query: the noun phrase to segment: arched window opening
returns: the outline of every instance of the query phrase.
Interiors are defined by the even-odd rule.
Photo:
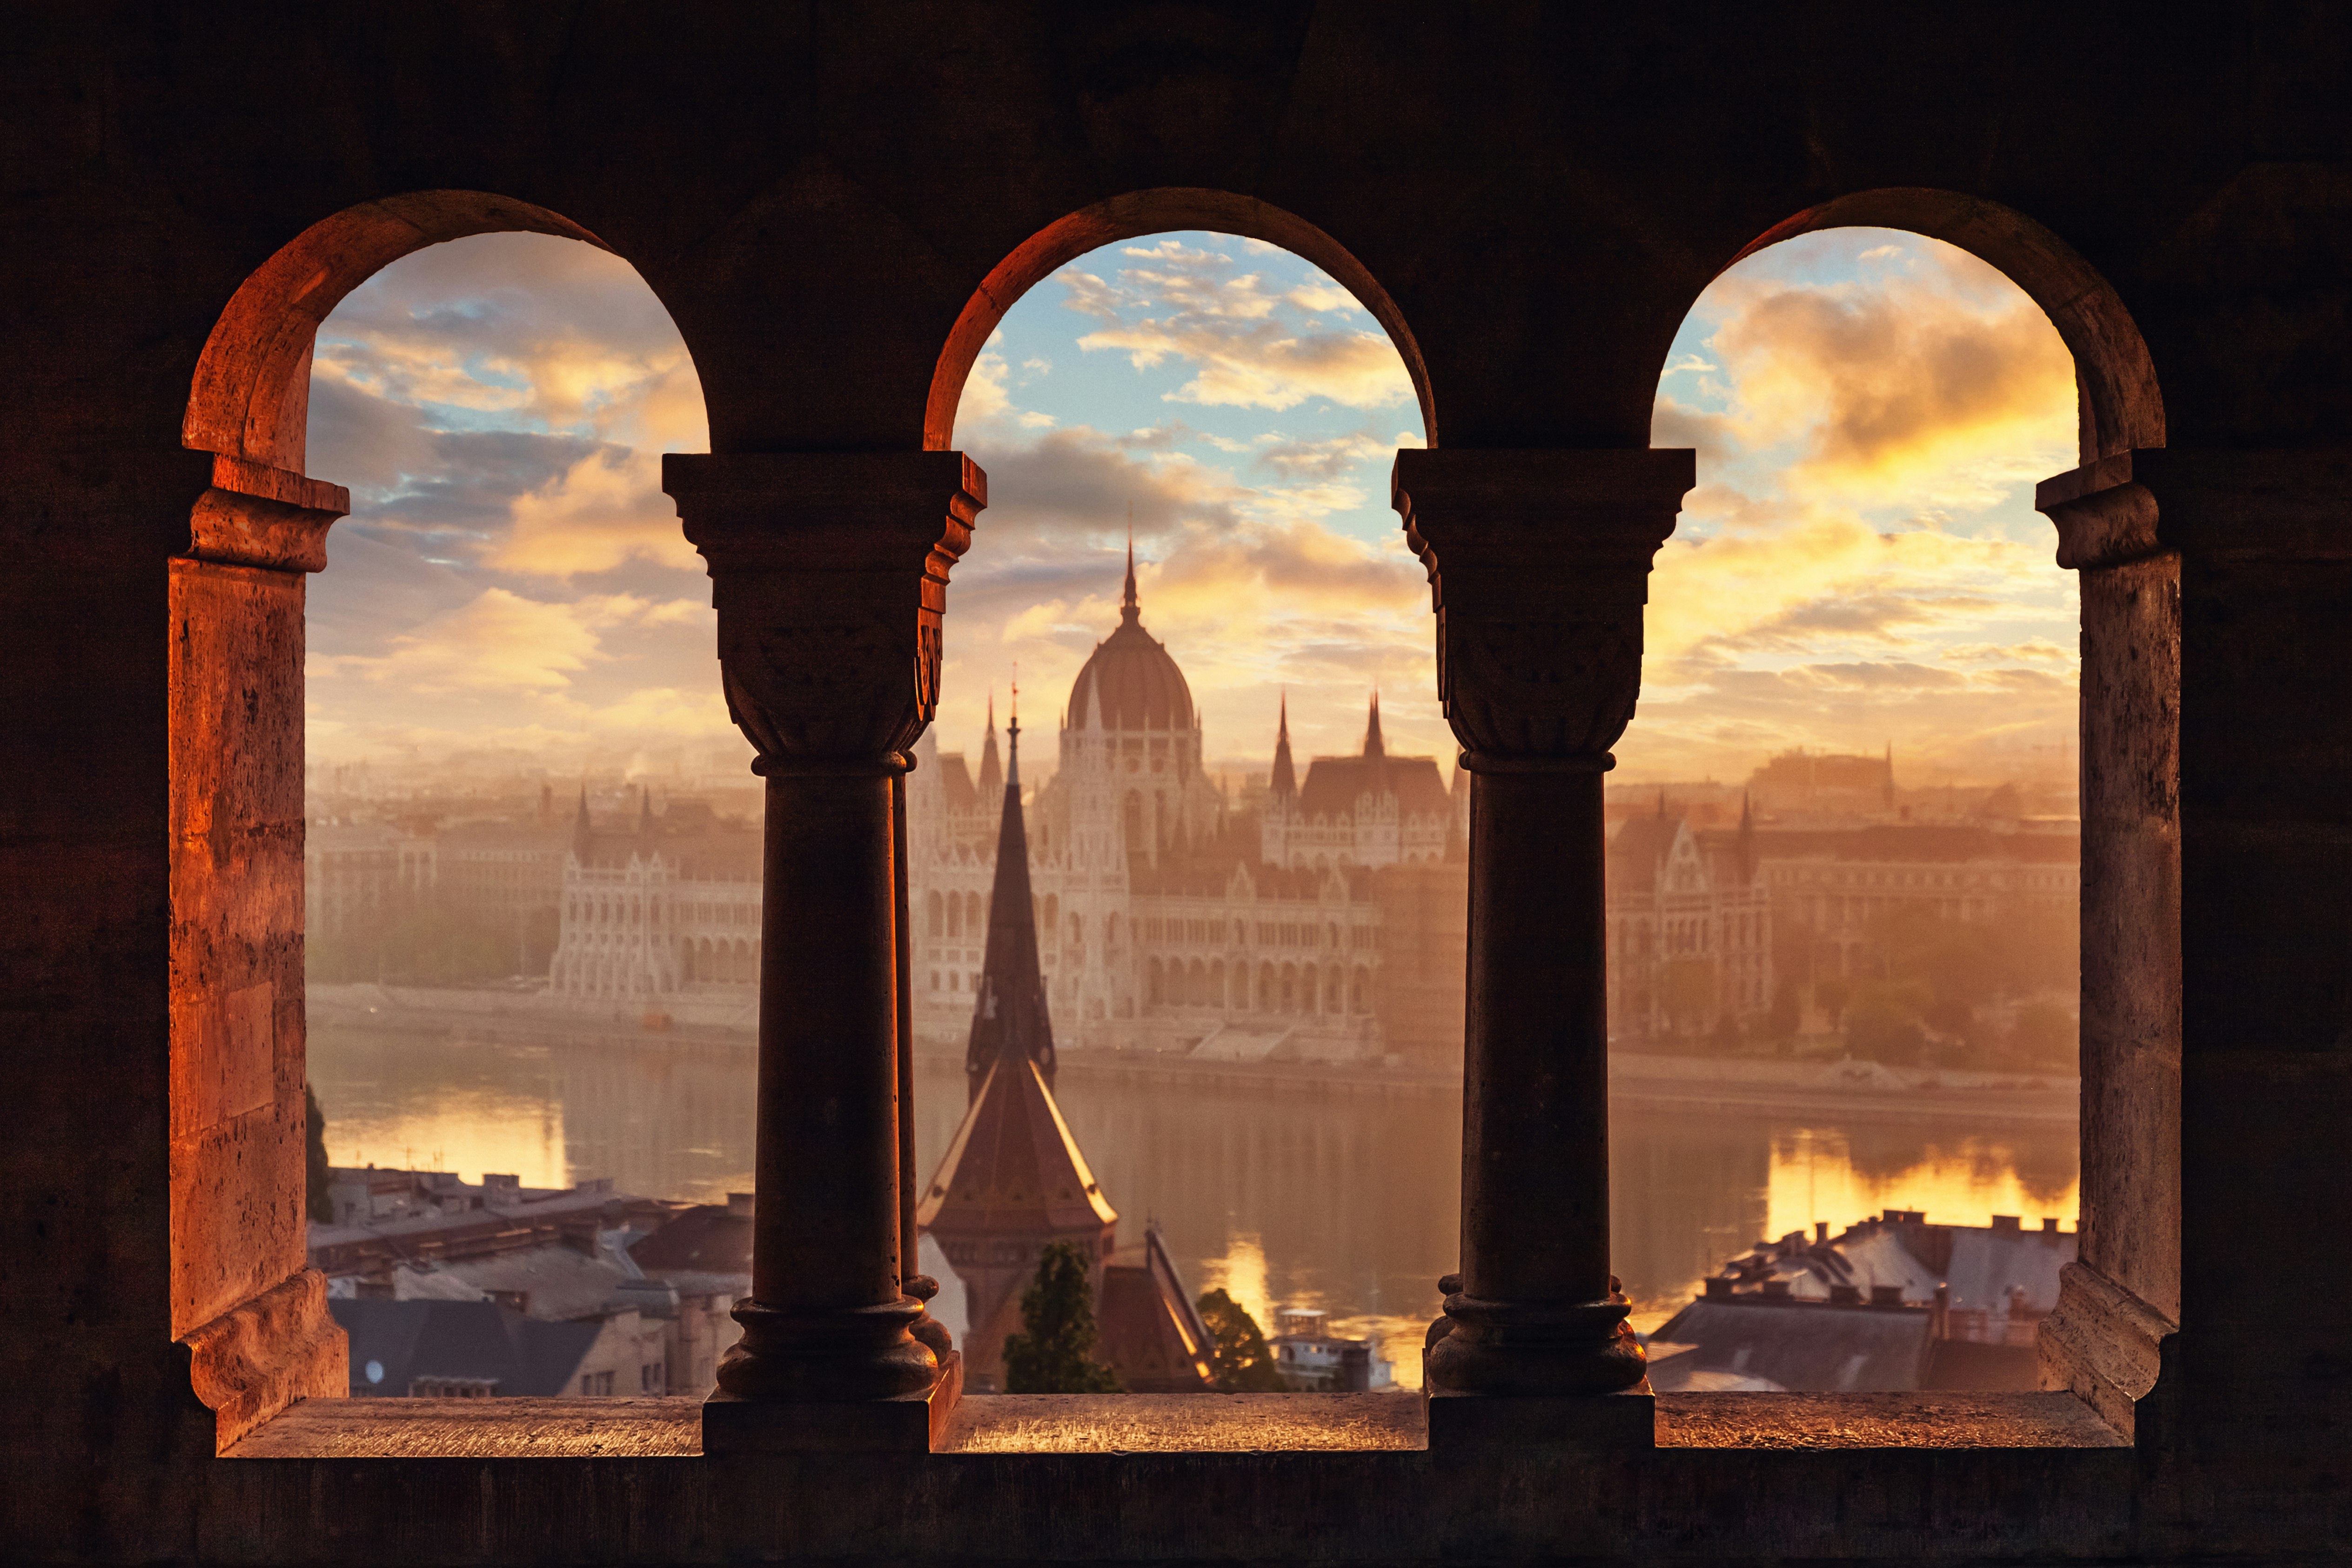
[[[417,1226],[498,1176],[543,1193],[604,1178],[633,1217],[705,1199],[751,1163],[751,1061],[740,1054],[682,1063],[655,1037],[677,1020],[718,1025],[742,1013],[750,994],[719,997],[730,971],[687,862],[759,899],[759,789],[709,677],[708,578],[660,490],[661,454],[707,447],[699,384],[684,340],[642,277],[578,226],[529,205],[474,193],[431,191],[330,217],[286,247],[241,288],[203,352],[182,434],[188,447],[215,454],[215,486],[194,521],[200,573],[259,501],[310,531],[292,554],[234,564],[270,579],[299,572],[268,646],[307,664],[307,772],[301,842],[307,931],[281,932],[293,969],[268,978],[281,1002],[307,995],[306,1075],[320,1101],[331,1178],[315,1203],[343,1225]],[[175,1258],[214,1283],[174,1299],[179,1333],[303,1267],[299,1231],[247,1250],[268,1277],[239,1279],[175,1241]],[[453,1051],[446,1029],[488,991],[539,1013],[533,1051]],[[369,1258],[314,1251],[334,1299],[415,1296],[381,1247]],[[612,1391],[694,1394],[692,1358],[671,1357],[648,1330]],[[616,1055],[656,1062],[674,1100],[586,1092],[591,1065]],[[394,1042],[361,1027],[363,991],[380,984],[412,998],[417,1029]],[[516,1260],[500,1254],[443,1263],[445,1286]],[[275,1194],[250,1194],[242,1212],[300,1214]],[[275,1154],[247,1163],[253,1173],[282,1172]],[[652,1112],[653,1137],[622,1124]],[[248,687],[289,689],[274,671]]]
[[[2036,482],[2111,453],[2163,443],[2153,377],[2120,304],[2062,245],[2020,220],[1999,231],[1934,192],[1885,192],[1832,205],[1763,238],[1701,295],[1674,343],[1660,383],[1653,444],[1697,448],[1697,479],[1650,579],[1641,710],[1619,743],[1607,793],[1611,1155],[1620,1181],[1693,1154],[1693,1138],[1769,1172],[1738,1219],[1726,1194],[1655,1193],[1638,1229],[1615,1232],[1612,1264],[1640,1309],[1684,1314],[1661,1331],[1679,1340],[1706,1331],[1687,1262],[1708,1228],[1853,1249],[1864,1221],[1892,1208],[1975,1230],[1998,1248],[2021,1213],[2049,1226],[2047,1244],[2072,1259],[2098,1160],[2074,1134],[2079,1026],[2096,1000],[2082,992],[2079,851],[2089,817],[2079,711],[2092,579],[2053,564],[2049,520],[2036,511]],[[1937,1130],[1856,1101],[1802,1132],[1700,1128],[1659,1119],[1672,1055],[1739,1062],[1721,1074],[1839,1074],[1979,1119]],[[2060,1309],[2054,1269],[2045,1288],[1945,1314],[1938,1335],[1980,1347],[2010,1388],[2040,1386],[2030,1326]],[[2014,1106],[1954,1099],[1955,1085],[2006,1082],[2041,1109],[2021,1122]],[[1707,1272],[1745,1280],[1719,1247]],[[2142,1274],[2163,1301],[2163,1265]]]

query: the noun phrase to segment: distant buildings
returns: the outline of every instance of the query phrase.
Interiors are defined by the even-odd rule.
[[[2061,1268],[2075,1259],[2078,1237],[2050,1219],[2028,1232],[2016,1216],[1995,1216],[1990,1227],[1931,1225],[1920,1211],[1889,1210],[1831,1239],[1826,1225],[1758,1246],[1704,1282],[1703,1294],[1652,1335],[1653,1384],[1660,1391],[1894,1392],[1917,1389],[2026,1390],[2037,1386],[2036,1330],[2057,1303]]]
[[[522,1188],[512,1176],[488,1175],[477,1185],[448,1173],[337,1168],[330,1189],[337,1220],[310,1226],[310,1263],[328,1276],[331,1310],[352,1337],[352,1391],[354,1395],[491,1396],[702,1394],[710,1388],[718,1357],[740,1332],[729,1312],[749,1290],[749,1194],[735,1195],[727,1205],[684,1206],[614,1194],[609,1179],[559,1190]],[[740,1209],[740,1247],[715,1243]],[[672,1267],[671,1258],[706,1251],[711,1267]],[[672,1225],[687,1228],[658,1249]]]
[[[1434,760],[1389,754],[1374,700],[1358,754],[1314,759],[1299,782],[1283,713],[1265,792],[1255,814],[1242,810],[1202,770],[1202,726],[1176,658],[1143,628],[1130,566],[1119,623],[1075,679],[1058,724],[1058,769],[1034,799],[1032,908],[1054,1028],[1066,1047],[1181,1051],[1218,1059],[1448,1060],[1460,1053],[1466,895],[1461,850],[1466,827],[1466,779],[1447,786]],[[959,1039],[973,1016],[996,854],[993,823],[982,808],[993,780],[995,734],[991,726],[975,789],[960,753],[941,753],[927,732],[908,782],[910,915],[914,922],[916,1023],[928,1039]]]
[[[1726,1016],[1738,1018],[1763,1013],[1772,998],[1772,913],[1749,820],[1731,835],[1696,835],[1680,812],[1670,813],[1662,793],[1656,815],[1626,819],[1613,826],[1608,842],[1606,890],[1609,1026],[1612,1038],[1639,1043],[1672,1035],[1704,1035]]]

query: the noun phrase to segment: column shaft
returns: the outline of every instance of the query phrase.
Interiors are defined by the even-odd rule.
[[[1465,1293],[1486,1300],[1593,1301],[1609,1295],[1606,982],[1603,963],[1603,836],[1601,773],[1591,768],[1571,772],[1473,773],[1462,1255]]]

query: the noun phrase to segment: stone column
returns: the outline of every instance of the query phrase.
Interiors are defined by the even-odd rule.
[[[898,932],[903,916],[894,795],[911,744],[934,711],[946,581],[985,501],[983,474],[958,453],[667,456],[664,488],[677,500],[687,535],[710,563],[724,691],[733,718],[758,752],[753,770],[767,780],[752,1297],[734,1310],[744,1337],[723,1361],[705,1418],[706,1448],[920,1447],[954,1396],[933,1351],[912,1335],[924,1309],[901,1285]]]
[[[2175,447],[2116,454],[2043,484],[2037,502],[2059,525],[2061,563],[2080,571],[2083,600],[2083,1205],[2077,1261],[2063,1274],[2060,1307],[2040,1331],[2044,1384],[2074,1389],[2150,1454],[2192,1467],[2162,1483],[2206,1486],[2192,1468],[2227,1454],[2242,1507],[2288,1514],[2333,1485],[2336,1452],[2310,1435],[2352,1428],[2352,1384],[2342,1351],[2352,1319],[2352,1277],[2340,1248],[2307,1245],[2315,1218],[2342,1209],[2343,1130],[2352,1123],[2352,449],[2247,450]]]
[[[1638,693],[1647,573],[1696,474],[1690,450],[1464,451],[1402,450],[1394,468],[1394,504],[1433,583],[1441,702],[1472,773],[1461,1276],[1453,1277],[1426,1364],[1433,1445],[1449,1433],[1576,1441],[1580,1426],[1612,1442],[1647,1445],[1647,1404],[1540,1400],[1644,1388],[1645,1369],[1610,1273],[1602,780]],[[1444,1395],[1517,1396],[1462,1402]]]

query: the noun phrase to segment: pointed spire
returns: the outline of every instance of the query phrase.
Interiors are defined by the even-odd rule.
[[[593,833],[590,821],[587,793],[583,780],[580,789],[578,806],[572,835],[572,853],[583,868],[591,864],[593,849]]]
[[[1003,774],[998,752],[993,708],[993,695],[992,688],[988,707],[988,724],[976,785],[980,802],[984,803],[994,796],[1003,788]]]
[[[1371,694],[1368,729],[1362,754],[1369,759],[1384,759],[1384,743],[1381,730],[1378,690],[1376,687]]]
[[[1270,781],[1270,791],[1276,799],[1294,796],[1297,791],[1286,721],[1286,689],[1282,692],[1276,744]]]
[[[1007,727],[1008,760],[1005,780],[1006,786],[1017,795],[1019,783],[1017,741],[1019,731],[1017,717],[1018,687],[1016,679],[1011,688],[1011,710]]]
[[[1134,558],[1132,508],[1131,502],[1129,509],[1126,576],[1123,589],[1121,616],[1122,626],[1139,624],[1139,605]]]
[[[1027,841],[1017,773],[1017,686],[1013,713],[1007,731],[1012,764],[1005,778],[983,966],[967,1050],[968,1095],[976,1101],[992,1067],[1001,1062],[1034,1061],[1050,1090],[1055,1058],[1041,966],[1029,868]]]
[[[638,827],[639,837],[650,837],[653,831],[654,820],[650,804],[650,784],[640,784],[641,808]]]
[[[1753,882],[1757,867],[1754,837],[1754,826],[1751,799],[1748,792],[1743,790],[1741,816],[1738,832],[1738,863],[1743,881]]]

